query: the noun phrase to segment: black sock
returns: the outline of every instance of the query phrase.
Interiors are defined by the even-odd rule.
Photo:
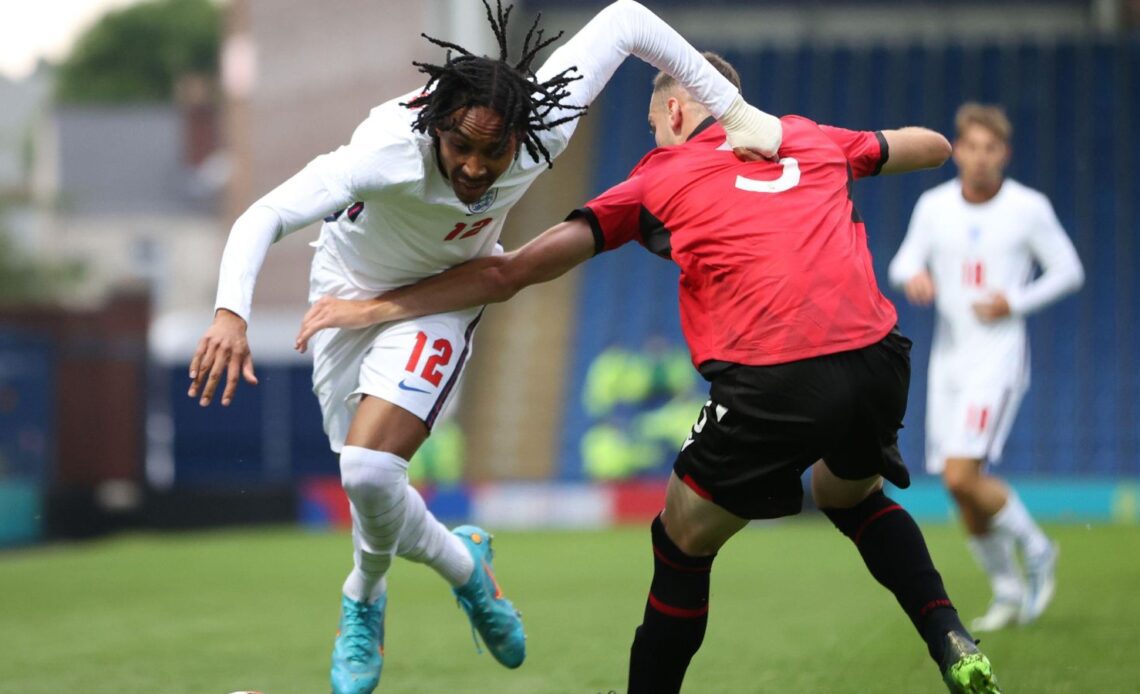
[[[926,643],[931,656],[940,667],[946,632],[957,631],[968,635],[947,595],[941,578],[933,563],[920,530],[910,515],[900,506],[880,492],[873,494],[854,507],[847,509],[822,509],[840,531],[854,542],[870,572],[878,582],[892,592]]]
[[[702,643],[707,623],[710,571],[715,556],[695,557],[684,554],[667,536],[660,516],[652,523],[652,540],[654,556],[654,573],[642,623],[636,631],[631,653],[628,694],[667,694],[679,691],[690,660]]]

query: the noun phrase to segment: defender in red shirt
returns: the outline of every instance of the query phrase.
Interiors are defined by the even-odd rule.
[[[323,327],[355,327],[509,299],[524,286],[553,279],[598,253],[635,241],[679,264],[682,326],[695,365],[711,383],[709,399],[679,454],[667,488],[665,508],[651,525],[655,567],[642,625],[637,629],[631,653],[629,692],[677,692],[706,631],[711,566],[719,548],[751,519],[795,515],[802,505],[801,473],[812,466],[812,498],[839,530],[853,540],[872,575],[892,593],[920,633],[951,692],[999,692],[991,667],[959,620],[913,518],[882,493],[884,477],[902,488],[910,484],[897,444],[909,387],[909,341],[897,332],[895,310],[877,289],[862,223],[849,195],[853,180],[864,176],[940,166],[951,153],[948,141],[922,127],[863,133],[821,125],[799,116],[782,117],[783,137],[776,162],[730,149],[719,125],[677,83],[658,75],[648,117],[659,147],[643,158],[627,180],[602,194],[517,251],[474,261],[372,301],[321,300],[305,315],[297,348]],[[717,56],[705,55],[739,85],[734,69]]]
[[[740,161],[727,149],[724,130],[710,117],[701,122],[682,145],[657,148],[646,155],[624,182],[606,191],[569,217],[588,219],[595,236],[596,251],[609,251],[633,240],[681,267],[680,302],[682,328],[696,367],[715,361],[754,366],[778,364],[864,347],[882,339],[897,321],[895,309],[877,289],[863,225],[848,194],[853,179],[877,174],[889,155],[882,133],[858,132],[820,125],[800,116],[785,116],[779,161]]]

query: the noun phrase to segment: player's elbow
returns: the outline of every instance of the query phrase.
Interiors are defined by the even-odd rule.
[[[1075,292],[1081,289],[1085,282],[1085,273],[1082,265],[1078,262],[1073,269],[1072,276],[1070,280],[1070,291]]]
[[[888,267],[888,282],[893,288],[901,290],[907,282],[915,273],[912,268],[908,268],[896,258],[892,261]]]
[[[489,302],[494,303],[502,303],[512,298],[526,286],[524,279],[507,257],[499,256],[495,264],[486,272],[486,278],[489,288]]]
[[[882,132],[888,143],[889,151],[887,160],[881,172],[890,174],[903,173],[923,169],[936,168],[945,163],[952,153],[952,149],[948,140],[940,133],[922,127],[909,127],[898,130]]]
[[[918,153],[919,163],[916,168],[936,168],[941,166],[952,156],[952,147],[947,138],[940,133],[927,131],[923,139],[922,146]]]

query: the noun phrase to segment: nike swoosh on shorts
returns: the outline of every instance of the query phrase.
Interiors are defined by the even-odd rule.
[[[401,380],[398,385],[401,390],[411,391],[416,392],[427,394],[431,394],[431,391],[418,388],[407,385],[405,381]]]

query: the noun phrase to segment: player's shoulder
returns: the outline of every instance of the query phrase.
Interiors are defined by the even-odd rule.
[[[779,117],[783,133],[783,142],[794,140],[815,137],[815,138],[826,137],[826,133],[820,123],[801,115],[787,114]]]
[[[780,117],[783,133],[783,144],[780,151],[796,149],[806,152],[825,152],[832,153],[841,152],[852,136],[862,132],[837,126],[820,123],[802,115],[791,114]]]
[[[686,147],[686,144],[659,146],[652,149],[644,155],[631,170],[627,178],[632,178],[653,170],[658,167],[665,166],[674,161],[679,157],[683,157],[691,149]]]
[[[936,185],[926,190],[919,196],[919,204],[955,204],[961,202],[961,181],[957,178],[953,178]]]
[[[1002,183],[1003,193],[1008,195],[1010,199],[1022,204],[1038,206],[1051,206],[1047,196],[1042,192],[1011,178],[1007,177]]]
[[[421,92],[417,91],[392,99],[373,108],[366,119],[359,124],[353,134],[348,147],[359,153],[361,159],[369,165],[382,165],[389,175],[419,177],[423,175],[425,157],[430,153],[431,141],[426,134],[415,131],[412,126],[416,112],[404,105]]]
[[[414,144],[418,135],[411,126],[415,118],[415,111],[404,105],[418,94],[414,92],[387,101],[373,108],[365,119],[357,127],[352,136],[351,144],[366,146],[390,146],[402,144]]]

